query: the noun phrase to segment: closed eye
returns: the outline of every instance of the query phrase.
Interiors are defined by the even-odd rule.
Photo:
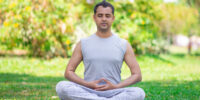
[[[112,16],[110,14],[106,14],[107,19],[108,18]]]
[[[102,17],[103,15],[102,14],[98,14],[98,17]]]

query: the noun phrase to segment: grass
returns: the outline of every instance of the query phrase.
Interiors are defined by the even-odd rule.
[[[144,89],[146,93],[146,100],[169,100],[167,99],[174,100],[199,100],[200,98],[200,56],[192,56],[182,53],[171,54],[151,55],[138,56],[137,59],[140,65],[142,72],[143,77],[143,81],[131,86],[138,86]],[[57,95],[55,91],[55,87],[56,83],[64,79],[63,75],[66,66],[69,59],[55,58],[50,60],[46,60],[37,58],[19,57],[0,57],[0,99],[58,99]],[[122,71],[122,78],[123,80],[129,76],[130,72],[126,64],[123,64]],[[76,73],[83,78],[83,63],[81,63],[78,68]]]

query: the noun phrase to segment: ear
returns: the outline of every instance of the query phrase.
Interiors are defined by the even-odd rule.
[[[115,16],[113,14],[113,22],[115,20]]]
[[[95,21],[95,13],[93,16],[93,20]]]

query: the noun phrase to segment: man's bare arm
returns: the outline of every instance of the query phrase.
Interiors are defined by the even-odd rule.
[[[81,50],[81,44],[79,41],[75,48],[71,57],[71,58],[68,63],[67,67],[65,71],[65,75],[64,75],[66,79],[70,80],[71,81],[87,87],[95,89],[95,88],[99,88],[103,86],[97,85],[101,80],[91,81],[93,82],[88,82],[82,79],[78,76],[75,74],[75,71],[78,65],[79,65],[83,58]]]
[[[136,58],[132,49],[131,45],[128,43],[127,44],[127,48],[124,58],[124,60],[130,69],[131,73],[131,76],[127,78],[127,79],[123,81],[118,84],[117,83],[117,88],[122,88],[136,83],[142,80],[141,70],[140,69],[139,65],[136,60]]]
[[[85,83],[86,85],[86,82],[75,74],[75,71],[77,67],[80,63],[82,60],[82,58],[81,45],[79,41],[75,48],[71,57],[71,58],[68,63],[67,67],[65,71],[65,78],[73,82],[84,85]]]

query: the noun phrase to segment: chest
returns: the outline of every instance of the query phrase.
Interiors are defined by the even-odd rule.
[[[121,48],[118,44],[114,43],[106,43],[108,44],[102,43],[98,43],[100,44],[91,44],[86,47],[85,50],[83,59],[88,62],[107,62],[116,63],[123,62],[123,58],[124,58],[123,52]]]

